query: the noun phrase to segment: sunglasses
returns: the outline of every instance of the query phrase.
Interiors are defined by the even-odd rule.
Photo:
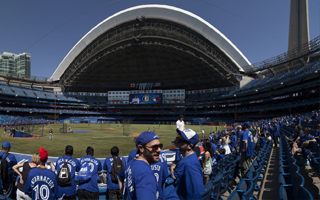
[[[145,146],[145,147],[150,148],[153,150],[151,151],[156,151],[160,148],[161,150],[163,148],[163,144],[158,144],[150,146]]]

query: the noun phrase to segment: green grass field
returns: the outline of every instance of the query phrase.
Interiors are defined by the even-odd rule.
[[[154,131],[160,136],[160,140],[164,145],[165,148],[171,148],[171,141],[176,137],[175,125],[142,125],[132,124],[128,125],[116,124],[69,124],[66,126],[76,132],[80,130],[88,132],[84,133],[60,133],[60,129],[62,128],[62,124],[52,124],[45,126],[37,126],[33,127],[33,135],[38,137],[28,138],[13,138],[3,134],[3,129],[2,131],[0,141],[9,140],[13,145],[10,151],[31,154],[36,152],[40,146],[45,147],[48,151],[50,156],[60,156],[64,154],[64,147],[71,144],[74,148],[74,157],[80,157],[85,155],[85,150],[87,146],[92,146],[95,151],[95,157],[105,157],[110,155],[110,150],[112,146],[119,146],[121,155],[126,155],[135,147],[133,139],[133,135],[138,134],[143,131],[149,130]],[[191,128],[201,134],[201,129],[205,130],[205,136],[207,136],[210,131],[215,131],[223,127],[211,126],[186,125],[187,128]],[[50,141],[48,132],[51,127],[54,132],[53,139]]]

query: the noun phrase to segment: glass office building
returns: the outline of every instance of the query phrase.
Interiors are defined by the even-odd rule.
[[[30,65],[31,67],[31,58],[30,54],[26,53],[16,54],[7,52],[3,52],[0,56],[0,75],[10,76],[24,78],[30,78],[31,72]]]

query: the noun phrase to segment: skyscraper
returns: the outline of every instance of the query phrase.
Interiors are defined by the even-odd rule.
[[[30,78],[31,72],[30,65],[31,67],[31,58],[30,54],[26,53],[16,54],[7,52],[3,52],[0,56],[0,75],[11,76],[23,78]]]

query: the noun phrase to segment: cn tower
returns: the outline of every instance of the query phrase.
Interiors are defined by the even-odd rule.
[[[306,49],[305,45],[309,42],[309,21],[308,4],[308,0],[291,0],[290,16],[289,31],[288,51],[296,50],[299,54],[300,53]]]

